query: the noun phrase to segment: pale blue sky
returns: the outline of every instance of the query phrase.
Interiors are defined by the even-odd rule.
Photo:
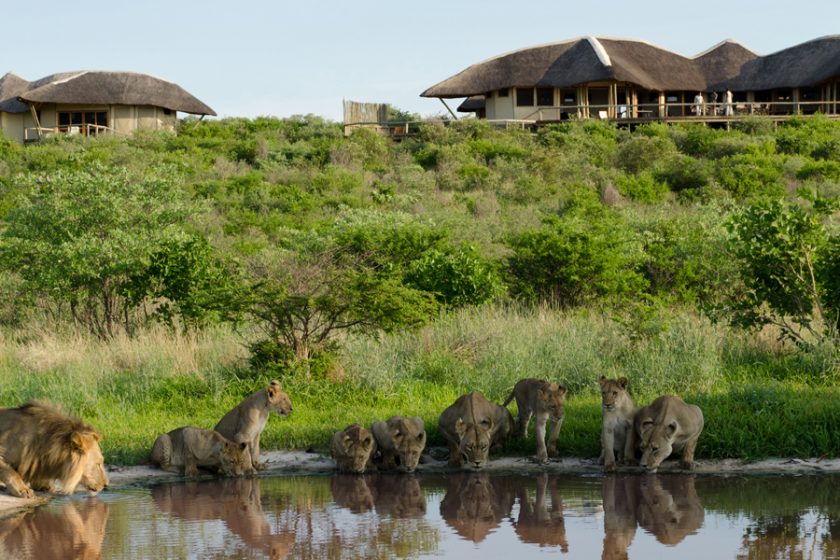
[[[729,37],[764,55],[816,37],[840,33],[840,11],[836,0],[684,1],[599,0],[457,1],[432,0],[409,2],[370,0],[345,1],[189,0],[144,0],[129,2],[114,0],[50,0],[30,3],[18,2],[4,10],[0,75],[12,70],[30,81],[55,72],[86,69],[127,70],[148,73],[177,82],[223,116],[290,115],[312,113],[340,121],[343,98],[383,102],[426,115],[445,111],[438,100],[418,98],[423,90],[474,63],[514,49],[586,35],[642,39],[686,55],[694,55]]]

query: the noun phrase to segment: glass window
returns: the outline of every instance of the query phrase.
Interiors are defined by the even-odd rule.
[[[534,106],[534,88],[516,88],[516,106]]]
[[[537,88],[537,104],[540,106],[554,106],[554,88]]]

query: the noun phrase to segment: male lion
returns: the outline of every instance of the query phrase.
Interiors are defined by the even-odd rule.
[[[535,424],[535,432],[537,448],[536,460],[540,463],[548,463],[548,457],[557,455],[557,442],[564,417],[565,395],[567,391],[564,386],[537,379],[530,378],[518,381],[510,394],[502,405],[506,407],[515,397],[518,410],[518,434],[524,439],[527,435],[527,428],[532,415],[536,417]],[[548,449],[545,440],[545,430],[547,421],[551,424]]]
[[[264,466],[259,462],[260,446],[260,436],[266,425],[271,411],[281,416],[288,416],[292,411],[292,404],[288,395],[281,388],[279,381],[273,379],[268,386],[250,395],[223,416],[214,429],[225,437],[237,443],[247,443],[252,467],[259,470]]]
[[[247,451],[247,443],[238,444],[230,441],[215,431],[192,427],[181,427],[158,437],[154,443],[149,460],[164,470],[179,473],[183,471],[186,476],[197,476],[199,467],[212,469],[228,476],[238,476],[244,473],[250,474],[254,473]]]
[[[362,473],[367,469],[372,468],[372,459],[377,447],[374,437],[369,430],[357,424],[352,424],[343,430],[335,433],[330,443],[330,455],[335,460],[338,470],[348,472]]]
[[[439,418],[439,429],[449,445],[449,466],[461,467],[465,459],[469,466],[479,470],[488,461],[490,447],[504,441],[513,429],[513,418],[509,411],[500,405],[489,401],[478,391],[460,396],[453,404],[442,412]]]
[[[628,380],[624,377],[614,380],[601,376],[598,381],[601,387],[602,405],[602,423],[601,442],[602,446],[601,457],[603,461],[605,470],[610,471],[615,470],[617,460],[632,463],[635,459],[635,443],[633,427],[633,421],[636,410],[633,402],[627,390]]]
[[[33,490],[43,490],[64,494],[72,494],[80,484],[93,493],[100,492],[109,482],[99,444],[101,436],[93,427],[76,418],[67,416],[48,404],[36,401],[14,408],[0,409],[0,479],[12,495],[24,498],[34,498]]]
[[[693,469],[694,452],[701,432],[704,426],[704,420],[702,412],[698,406],[687,404],[677,396],[666,395],[658,398],[651,404],[639,410],[635,417],[635,432],[638,436],[642,452],[641,465],[653,472],[672,452],[682,450],[681,466],[685,469]]]
[[[413,472],[416,468],[426,444],[426,434],[423,421],[419,417],[407,418],[393,415],[387,422],[377,421],[372,426],[372,431],[382,456],[382,470],[398,469],[408,472]]]

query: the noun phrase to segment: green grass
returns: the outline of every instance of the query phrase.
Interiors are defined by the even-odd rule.
[[[698,457],[756,459],[773,456],[840,456],[840,388],[835,386],[836,366],[826,355],[796,352],[779,346],[771,336],[750,336],[711,324],[692,313],[673,313],[660,331],[641,338],[605,314],[592,311],[563,312],[498,305],[448,314],[420,331],[394,334],[380,339],[346,339],[336,370],[319,379],[281,379],[295,406],[289,418],[272,417],[261,440],[264,449],[314,447],[324,451],[333,432],[355,422],[366,425],[394,414],[421,416],[427,424],[430,445],[444,444],[437,430],[437,415],[462,393],[478,389],[497,402],[502,402],[518,378],[541,377],[565,383],[570,389],[559,445],[561,455],[591,457],[598,455],[601,414],[596,380],[599,375],[628,377],[636,404],[643,405],[662,393],[674,393],[702,407],[707,423],[698,448]],[[0,405],[13,406],[34,398],[52,401],[96,426],[103,433],[103,450],[109,463],[132,464],[144,459],[157,435],[185,424],[209,428],[241,399],[269,382],[269,375],[247,369],[246,338],[219,327],[186,337],[155,329],[136,336],[104,342],[77,334],[49,334],[32,328],[25,336],[0,338]],[[511,442],[504,453],[521,455],[534,453],[534,440]]]

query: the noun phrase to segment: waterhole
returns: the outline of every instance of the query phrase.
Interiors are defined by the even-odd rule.
[[[353,475],[250,478],[181,483],[106,491],[95,497],[62,498],[32,512],[0,520],[0,558],[51,560],[79,558],[128,559],[247,559],[472,558],[518,560],[547,557],[619,559],[681,558],[715,559],[840,558],[840,477],[712,477],[673,475],[583,476],[549,475],[524,476],[460,473],[444,475]]]

